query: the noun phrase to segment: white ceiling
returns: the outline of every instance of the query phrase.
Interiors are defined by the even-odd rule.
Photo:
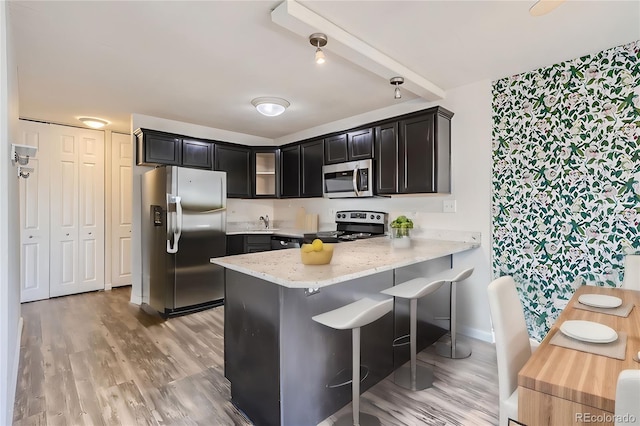
[[[77,116],[98,116],[113,123],[107,129],[128,132],[132,112],[275,139],[310,128],[417,98],[404,87],[402,100],[393,100],[393,90],[388,80],[331,52],[331,38],[325,48],[327,62],[320,67],[313,62],[314,49],[307,39],[272,22],[270,13],[281,1],[42,1],[9,1],[11,41],[18,63],[20,117],[78,126]],[[342,1],[303,1],[299,3],[445,90],[482,80],[493,80],[577,57],[640,39],[640,1],[566,1],[550,14],[535,18],[527,12],[533,1]],[[285,97],[292,105],[280,117],[266,118],[257,113],[249,101],[260,96]]]

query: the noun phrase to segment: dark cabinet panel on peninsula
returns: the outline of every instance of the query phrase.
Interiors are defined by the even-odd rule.
[[[451,135],[450,122],[453,113],[440,107],[436,107],[417,113],[409,114],[396,121],[376,126],[376,185],[378,194],[443,193],[449,193],[451,189],[450,174],[450,139]]]
[[[249,198],[251,195],[251,181],[250,177],[251,165],[251,151],[248,147],[244,147],[239,145],[229,145],[216,143],[214,156],[215,160],[214,170],[227,172],[227,197],[232,198]]]
[[[373,137],[374,133],[372,128],[366,128],[324,138],[325,164],[332,164],[349,161],[354,161],[373,158]]]

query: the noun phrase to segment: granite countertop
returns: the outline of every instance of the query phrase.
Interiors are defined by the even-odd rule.
[[[390,238],[380,237],[335,244],[333,258],[329,265],[304,265],[301,261],[299,249],[287,249],[215,258],[210,259],[211,263],[290,288],[318,288],[429,260],[480,247],[479,236],[466,241],[452,241],[448,240],[413,238],[411,248],[401,249],[392,247]]]
[[[226,231],[226,235],[246,235],[244,234],[258,235],[263,234],[284,236],[288,237],[303,238],[305,232],[311,232],[298,229],[290,228],[268,228],[270,229],[262,228],[252,229],[234,229]]]

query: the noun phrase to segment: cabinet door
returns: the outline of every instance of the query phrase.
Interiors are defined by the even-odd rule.
[[[393,194],[398,192],[398,123],[394,122],[376,127],[375,132],[376,155],[375,158],[376,182],[376,193],[381,194]]]
[[[300,145],[294,145],[281,148],[280,183],[281,193],[281,197],[300,197],[300,177],[301,173],[300,160]]]
[[[324,145],[325,153],[325,164],[330,164],[344,162],[348,161],[347,134],[342,134],[329,137],[324,139],[325,147]]]
[[[227,196],[230,198],[249,198],[251,193],[250,166],[250,149],[248,148],[216,144],[215,147],[215,170],[227,172]]]
[[[323,139],[318,140],[301,144],[301,166],[302,172],[301,193],[301,197],[322,197],[323,193],[322,180],[322,169],[324,153],[324,148]]]
[[[182,141],[179,137],[163,134],[158,134],[150,132],[144,132],[138,136],[138,144],[142,143],[142,148],[137,151],[142,154],[142,158],[138,157],[138,164],[143,165],[147,164],[181,165],[182,161]]]
[[[398,169],[399,175],[399,193],[425,193],[436,192],[435,183],[435,160],[434,139],[435,113],[430,113],[425,115],[399,121],[399,132],[400,136],[399,153],[400,160]]]
[[[354,161],[373,158],[373,129],[369,128],[348,133],[348,151],[349,161]]]
[[[277,149],[268,150],[260,149],[254,149],[252,153],[253,157],[253,196],[258,198],[263,197],[273,198],[277,196],[277,187],[278,153]]]
[[[213,163],[213,145],[211,142],[189,139],[182,139],[182,165],[186,167],[202,168],[211,170]]]

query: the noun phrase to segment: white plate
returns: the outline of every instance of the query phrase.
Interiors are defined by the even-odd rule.
[[[593,343],[609,343],[615,341],[618,337],[616,331],[609,327],[599,323],[589,321],[577,320],[569,320],[562,323],[560,330],[566,335],[572,338],[583,341]]]
[[[622,301],[620,298],[612,296],[597,294],[584,294],[579,297],[578,301],[583,304],[594,307],[603,308],[614,308],[618,307],[622,305]]]

